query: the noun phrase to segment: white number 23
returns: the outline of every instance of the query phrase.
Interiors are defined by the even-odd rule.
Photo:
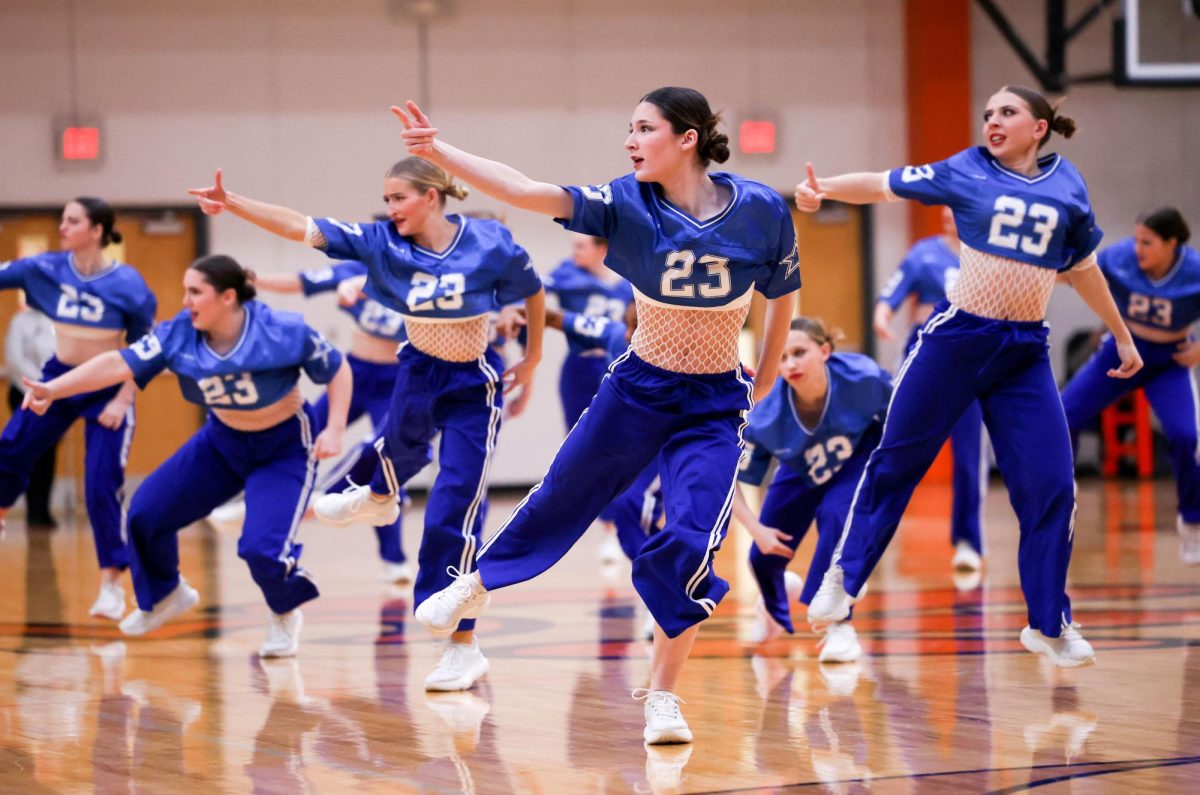
[[[1020,249],[1024,253],[1034,256],[1041,256],[1045,254],[1059,220],[1058,210],[1053,207],[1038,203],[1027,206],[1022,199],[1011,196],[1000,196],[994,201],[994,213],[988,239],[989,244],[1014,250]],[[1026,216],[1034,221],[1030,235],[1019,235],[1015,230],[1024,223]]]

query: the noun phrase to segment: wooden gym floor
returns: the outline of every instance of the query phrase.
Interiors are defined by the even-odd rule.
[[[987,563],[980,587],[958,590],[949,570],[948,488],[923,486],[855,618],[867,655],[859,664],[818,666],[814,636],[803,634],[761,648],[746,644],[755,594],[745,561],[746,536],[734,528],[717,567],[735,586],[702,633],[680,686],[695,745],[646,750],[641,741],[642,715],[628,691],[645,683],[648,647],[638,639],[642,618],[624,563],[603,572],[597,562],[598,535],[591,533],[559,566],[538,580],[498,593],[478,628],[492,671],[470,693],[426,695],[421,682],[435,660],[435,645],[411,619],[411,593],[380,584],[373,535],[368,529],[333,530],[308,521],[302,531],[305,562],[324,594],[308,607],[300,655],[296,660],[257,661],[267,611],[236,553],[236,533],[197,525],[181,534],[185,574],[202,593],[201,607],[147,638],[124,640],[114,626],[86,617],[98,583],[90,533],[82,520],[53,532],[26,530],[14,516],[0,549],[0,792],[527,792],[531,793],[861,791],[1196,791],[1200,773],[1200,571],[1178,561],[1171,483],[1082,483],[1070,585],[1077,616],[1099,656],[1095,668],[1059,671],[1021,649],[1017,634],[1026,621],[1014,563],[1018,533],[1002,487],[994,482],[987,504]],[[406,515],[405,548],[415,553],[421,518],[420,504]],[[501,523],[517,495],[493,498],[489,528]],[[807,539],[798,559],[806,562],[813,540]]]

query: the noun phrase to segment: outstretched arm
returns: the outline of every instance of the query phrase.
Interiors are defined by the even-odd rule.
[[[280,293],[300,293],[302,288],[299,274],[282,272],[266,272],[264,273],[257,273],[254,283],[258,289]]]
[[[1143,363],[1134,343],[1133,339],[1114,302],[1106,279],[1093,258],[1089,258],[1066,274],[1072,286],[1088,306],[1103,322],[1113,336],[1121,363],[1120,368],[1108,370],[1107,375],[1116,378],[1130,378],[1141,369]]]
[[[887,200],[890,196],[885,188],[887,176],[887,172],[859,172],[818,179],[815,175],[812,163],[807,163],[806,168],[806,180],[796,185],[795,200],[798,209],[805,212],[814,212],[819,209],[822,200],[828,198],[852,204],[868,204]]]
[[[559,186],[533,180],[510,166],[471,154],[450,145],[437,137],[438,131],[414,102],[408,101],[403,109],[393,105],[391,110],[404,126],[402,137],[409,153],[426,159],[493,197],[513,206],[560,218],[570,218],[574,208],[570,195]]]
[[[794,556],[794,551],[785,542],[791,540],[791,536],[777,529],[764,526],[750,507],[742,492],[741,483],[735,483],[732,510],[734,518],[749,532],[755,544],[762,554],[777,555],[789,559]]]
[[[124,381],[132,383],[133,373],[118,351],[108,351],[93,358],[48,382],[40,382],[25,378],[21,379],[28,389],[22,405],[37,414],[44,414],[55,400],[105,388]]]
[[[259,201],[227,191],[223,186],[222,170],[218,168],[215,173],[214,184],[210,187],[189,189],[188,193],[197,197],[201,210],[208,215],[216,215],[227,211],[281,237],[298,242],[304,241],[307,229],[307,216],[288,208]]]

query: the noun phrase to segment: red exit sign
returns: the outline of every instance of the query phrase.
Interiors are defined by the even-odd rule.
[[[776,126],[773,121],[763,120],[746,120],[741,122],[739,130],[739,149],[746,154],[769,154],[775,152],[776,142]]]
[[[70,126],[63,130],[60,143],[60,156],[65,160],[97,160],[100,154],[100,131],[98,127],[78,126]]]

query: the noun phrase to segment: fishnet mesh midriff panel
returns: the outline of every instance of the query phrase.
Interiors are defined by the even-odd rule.
[[[488,345],[489,331],[489,317],[485,314],[458,321],[446,321],[434,322],[416,319],[410,315],[405,315],[405,325],[410,342],[418,350],[432,357],[452,362],[471,362],[483,355]]]
[[[669,371],[690,374],[706,374],[727,372],[738,368],[738,337],[750,308],[749,302],[731,309],[688,309],[663,306],[638,299],[637,304],[638,324],[631,341],[634,352],[646,362]]]
[[[960,255],[960,271],[956,282],[948,291],[948,299],[958,307],[972,314],[991,319],[1017,321],[1044,321],[1049,300],[1055,284],[1056,272],[1052,269],[1031,265],[1015,260],[976,250],[962,243]]]

